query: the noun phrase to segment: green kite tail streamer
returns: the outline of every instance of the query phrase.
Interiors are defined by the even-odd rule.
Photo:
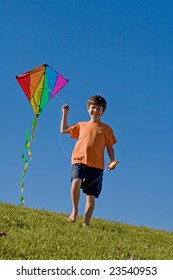
[[[30,149],[31,143],[34,139],[34,133],[38,119],[38,116],[36,116],[31,124],[31,128],[30,137],[29,135],[28,128],[26,131],[26,135],[25,133],[26,140],[24,148],[24,151],[22,155],[22,160],[26,161],[25,162],[25,165],[23,171],[20,182],[21,195],[20,200],[20,205],[23,206],[24,204],[24,178],[26,174],[28,167],[29,163],[32,159],[32,154]],[[27,159],[27,154],[30,157],[28,158]]]

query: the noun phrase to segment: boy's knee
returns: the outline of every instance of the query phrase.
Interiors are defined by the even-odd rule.
[[[72,184],[72,186],[77,187],[81,187],[82,181],[81,179],[73,179]]]
[[[95,197],[91,195],[86,195],[86,202],[91,205],[95,204]]]

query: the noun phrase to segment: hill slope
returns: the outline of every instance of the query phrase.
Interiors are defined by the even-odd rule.
[[[66,223],[67,215],[54,213],[44,210],[40,210],[0,203],[0,260],[12,259],[47,260],[53,259],[66,260],[96,260],[103,259],[108,260],[119,259],[124,260],[128,259],[147,260],[161,260],[165,259],[173,260],[173,232],[155,230],[145,227],[140,227],[112,222],[93,218],[91,227],[83,227],[83,218],[79,216],[76,223]]]

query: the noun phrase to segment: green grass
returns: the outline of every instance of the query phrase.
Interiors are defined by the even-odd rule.
[[[145,227],[134,226],[92,218],[90,227],[83,227],[83,217],[78,217],[76,224],[66,222],[68,216],[64,214],[59,214],[43,210],[32,209],[8,204],[0,203],[0,231],[7,234],[0,237],[0,259],[3,260],[51,260],[55,259],[60,260],[98,260],[102,259],[107,260],[125,260],[129,259],[142,260],[173,260],[173,233],[166,231],[156,230]]]

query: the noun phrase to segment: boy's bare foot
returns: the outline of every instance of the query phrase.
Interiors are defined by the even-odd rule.
[[[89,227],[89,224],[84,222],[83,225],[85,227]]]
[[[69,222],[76,222],[76,220],[77,214],[71,213],[71,214],[67,220]]]
[[[70,217],[66,220],[69,222],[75,222],[77,220]]]

